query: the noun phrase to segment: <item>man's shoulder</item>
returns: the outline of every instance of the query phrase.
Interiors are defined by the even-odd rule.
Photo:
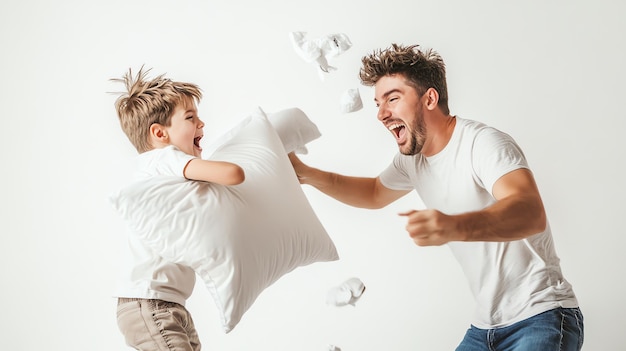
[[[478,131],[486,129],[490,129],[493,127],[491,127],[485,123],[477,120],[464,118],[456,116],[457,122],[457,127],[459,128]]]
[[[507,135],[507,134],[496,128],[483,122],[477,120],[467,119],[457,117],[457,128],[463,131],[463,135],[470,135],[474,138],[491,137],[501,137]]]

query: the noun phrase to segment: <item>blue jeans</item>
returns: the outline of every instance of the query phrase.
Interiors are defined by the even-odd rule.
[[[491,329],[480,329],[472,326],[468,329],[464,338],[455,351],[577,351],[581,350],[584,337],[584,329],[583,316],[579,308],[555,308],[506,327]]]

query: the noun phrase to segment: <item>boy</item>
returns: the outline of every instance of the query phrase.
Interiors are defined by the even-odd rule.
[[[177,176],[225,185],[241,184],[245,178],[243,168],[228,162],[202,160],[200,141],[203,136],[204,123],[199,119],[196,105],[202,97],[200,89],[195,84],[173,81],[161,75],[151,80],[146,79],[148,71],[141,68],[134,78],[130,69],[121,79],[111,80],[124,83],[127,91],[118,98],[115,105],[122,129],[139,153],[135,181],[159,175]],[[191,315],[184,306],[195,285],[195,272],[189,267],[171,263],[154,254],[135,237],[131,235],[128,239],[126,262],[115,295],[118,299],[117,316],[118,325],[128,345],[138,350],[200,350],[201,346]]]

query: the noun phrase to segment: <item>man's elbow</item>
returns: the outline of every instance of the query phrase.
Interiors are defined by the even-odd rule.
[[[364,207],[363,205],[364,208],[371,209],[381,209],[387,206],[396,200],[397,200],[397,197],[384,196],[384,195],[377,192],[375,192],[375,195],[370,199]]]
[[[528,226],[528,230],[531,235],[544,232],[546,230],[548,223],[546,212],[541,199],[535,199],[533,204],[527,207],[528,212],[529,210],[529,215],[527,219]]]
[[[547,220],[547,216],[545,212],[542,208],[539,212],[536,218],[535,223],[535,228],[537,233],[543,232],[546,230],[548,222]]]

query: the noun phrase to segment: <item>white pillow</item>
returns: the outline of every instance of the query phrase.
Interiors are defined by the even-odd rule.
[[[305,144],[320,137],[321,133],[317,127],[308,117],[303,111],[297,108],[289,108],[272,113],[268,113],[268,119],[277,132],[287,153],[294,151],[300,154],[307,154],[308,152]]]
[[[299,183],[279,137],[261,109],[245,119],[216,142],[220,145],[208,159],[225,160],[239,164],[245,170],[246,180],[241,184],[229,187],[205,182],[184,180],[178,177],[158,177],[129,185],[111,197],[112,204],[129,226],[130,230],[166,260],[190,266],[200,276],[211,293],[219,311],[224,332],[228,333],[237,325],[262,291],[284,275],[298,267],[317,262],[338,260],[338,255],[334,244],[312,209]]]

